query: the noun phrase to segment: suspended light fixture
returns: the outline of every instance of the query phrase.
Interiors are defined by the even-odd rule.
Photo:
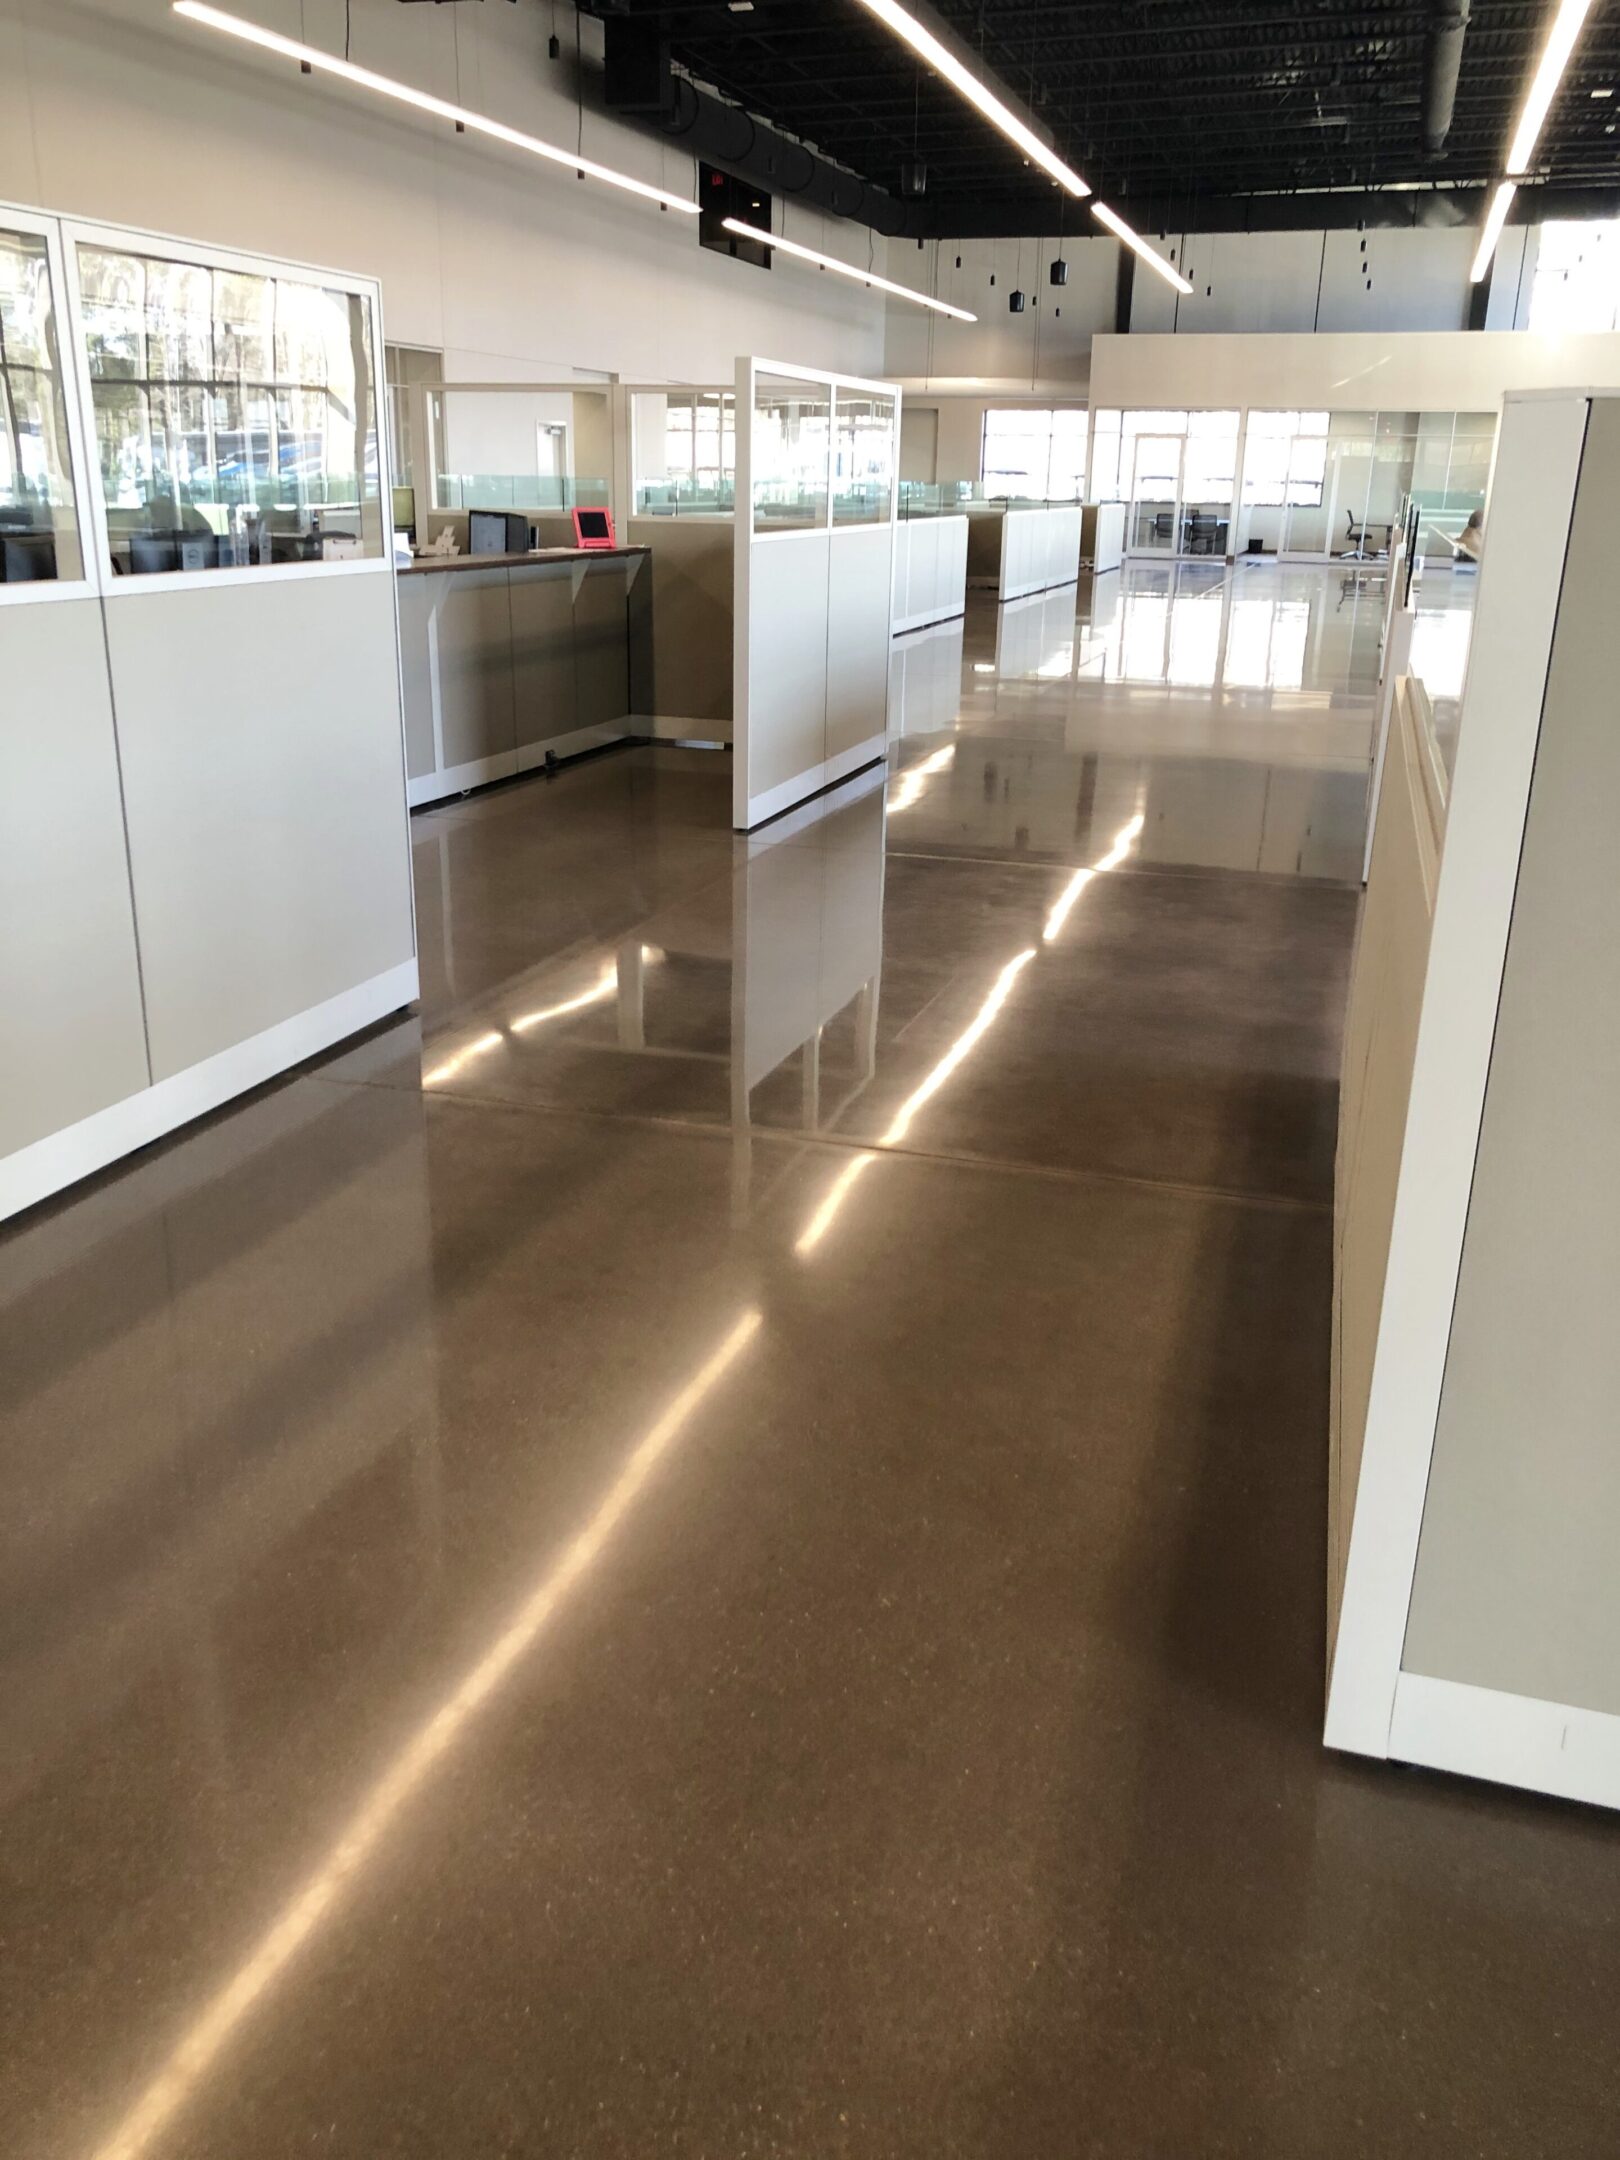
[[[949,317],[966,322],[975,322],[978,318],[972,313],[853,265],[729,216],[722,222],[725,230],[786,253]]]
[[[1516,194],[1515,182],[1505,180],[1497,188],[1488,209],[1479,245],[1470,273],[1470,281],[1475,284],[1482,282],[1488,271],[1511,205]]]
[[[283,36],[196,0],[174,0],[175,14],[298,63],[307,72],[325,73],[454,124],[460,130],[480,134],[660,205],[664,209],[697,215],[699,204],[482,115],[310,45]]]
[[[1027,160],[1034,162],[1078,199],[1092,193],[1086,181],[1060,158],[935,35],[898,0],[861,0],[861,4],[1024,153]]]
[[[1548,111],[1560,84],[1578,34],[1592,6],[1592,0],[1562,0],[1519,119],[1505,168],[1507,175],[1515,177],[1526,173]]]
[[[1170,284],[1183,294],[1191,295],[1194,287],[1122,218],[1104,203],[1094,200],[1090,205],[1091,214]]]
[[[1561,0],[1523,105],[1504,169],[1510,177],[1498,186],[1487,210],[1478,250],[1470,274],[1472,283],[1481,283],[1488,271],[1516,191],[1513,179],[1527,172],[1548,112],[1560,85],[1577,37],[1592,7],[1592,0]]]

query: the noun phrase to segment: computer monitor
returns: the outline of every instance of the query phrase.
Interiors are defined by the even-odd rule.
[[[48,534],[32,533],[28,534],[7,534],[0,541],[0,580],[12,583],[54,580],[58,574],[54,538]]]
[[[397,486],[392,489],[392,526],[395,531],[406,531],[414,536],[416,524],[415,488],[408,486]]]
[[[473,510],[469,514],[469,553],[475,556],[484,555],[523,554],[529,552],[530,532],[528,519],[520,513]]]
[[[616,543],[611,510],[604,508],[576,508],[573,513],[576,545],[583,549],[615,547]]]

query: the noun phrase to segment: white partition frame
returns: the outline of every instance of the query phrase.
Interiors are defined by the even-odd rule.
[[[1393,1144],[1398,1162],[1363,1429],[1337,1435],[1357,1459],[1352,1491],[1343,1498],[1348,1540],[1341,1597],[1329,1614],[1331,1651],[1325,1731],[1326,1744],[1620,1808],[1620,1717],[1403,1670],[1404,1652],[1516,892],[1592,393],[1510,393],[1490,484],[1492,546],[1485,556],[1407,1097]],[[1386,779],[1380,810],[1393,816],[1396,790]],[[1364,990],[1359,952],[1351,1007]]]
[[[901,407],[899,386],[746,355],[737,362],[737,524],[734,553],[734,740],[733,827],[751,829],[885,755]],[[830,393],[825,508],[819,522],[776,532],[755,531],[753,442],[756,386],[760,376],[824,388]],[[891,481],[888,517],[872,524],[836,524],[833,476],[837,397],[842,390],[892,401]]]
[[[405,773],[406,756],[394,568],[386,541],[377,557],[115,577],[105,495],[92,429],[93,401],[75,255],[81,241],[208,267],[319,280],[360,299],[370,325],[378,455],[379,519],[385,515],[391,479],[384,376],[385,332],[377,280],[308,264],[199,244],[167,234],[79,220],[35,208],[0,205],[0,224],[46,238],[52,280],[82,562],[80,578],[0,588],[0,607],[94,601],[101,623],[96,667],[105,671],[115,745],[117,805],[132,908],[134,990],[145,1033],[145,1082],[0,1157],[0,1222],[106,1167],[414,1001],[419,991]],[[166,647],[177,669],[204,666],[193,641],[208,594],[224,603],[209,614],[222,617],[256,594],[283,593],[279,607],[305,605],[288,589],[316,582],[364,602],[375,649],[387,649],[387,670],[376,696],[394,712],[386,746],[373,736],[353,759],[345,780],[365,786],[386,766],[387,800],[370,793],[372,858],[334,868],[333,879],[375,872],[395,891],[368,915],[366,936],[388,951],[373,972],[344,981],[342,967],[326,961],[326,980],[260,1014],[242,1032],[162,1068],[154,1046],[152,970],[164,951],[141,906],[139,849],[131,830],[131,784],[123,705],[143,689],[119,662],[121,637],[157,609],[184,613]],[[273,740],[264,742],[260,778],[271,769],[286,797],[307,789],[331,834],[347,827],[344,799],[324,800],[325,775]],[[251,776],[240,798],[199,786],[221,833],[233,808],[255,808]],[[274,633],[262,661],[244,678],[255,697],[275,696]],[[213,956],[220,979],[254,977],[240,953],[222,947]],[[66,1007],[84,993],[68,969],[57,986]],[[212,917],[207,893],[195,898],[200,939]],[[260,826],[273,824],[276,806],[258,804]],[[64,848],[77,841],[71,822],[59,825]],[[171,816],[184,817],[185,805],[169,798]],[[235,883],[245,891],[250,875],[242,868]],[[344,926],[332,919],[334,947]]]
[[[97,542],[99,480],[86,437],[77,358],[76,294],[69,274],[61,219],[35,210],[0,204],[0,227],[41,239],[45,244],[58,348],[57,356],[72,467],[70,476],[81,568],[77,578],[21,581],[14,586],[0,579],[0,606],[30,606],[96,598],[103,590],[102,551]]]

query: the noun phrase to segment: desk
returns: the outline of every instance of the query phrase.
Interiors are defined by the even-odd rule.
[[[610,549],[549,548],[518,555],[421,557],[398,570],[409,801],[414,808],[635,734],[630,715],[651,710],[650,549],[625,544]]]

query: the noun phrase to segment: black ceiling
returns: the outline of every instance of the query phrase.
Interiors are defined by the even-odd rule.
[[[1103,196],[1146,227],[1205,222],[1233,223],[1233,199],[1326,189],[1385,189],[1416,182],[1451,191],[1495,180],[1553,10],[1553,0],[1472,0],[1444,155],[1426,155],[1423,134],[1426,65],[1436,0],[987,0],[937,0],[936,11],[1039,118],[1059,150]],[[742,12],[719,0],[628,0],[628,13],[662,33],[678,66],[879,186],[898,191],[902,161],[919,158],[928,166],[928,222],[933,230],[1052,230],[1058,190],[853,0],[759,0]],[[1537,170],[1558,187],[1611,187],[1620,176],[1620,98],[1593,99],[1593,89],[1620,88],[1620,0],[1597,0],[1541,139]],[[1084,227],[1084,211],[1069,202],[1070,231]],[[1285,221],[1256,207],[1255,224]]]

